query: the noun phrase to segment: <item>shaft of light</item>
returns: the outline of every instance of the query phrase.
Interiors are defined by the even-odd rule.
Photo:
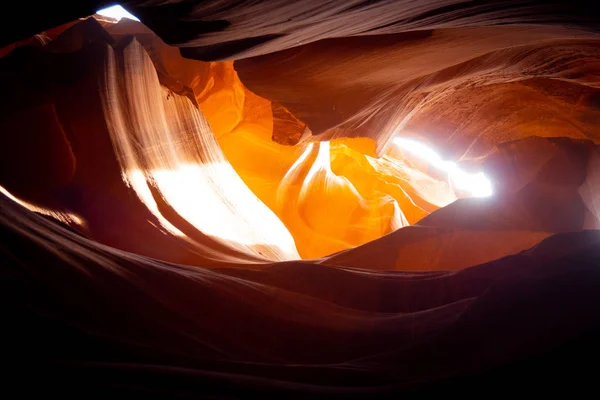
[[[431,165],[440,170],[447,172],[449,181],[458,189],[469,193],[474,197],[488,197],[493,194],[493,190],[491,182],[483,172],[469,173],[462,170],[453,162],[444,160],[433,150],[425,145],[414,140],[400,137],[395,137],[393,143],[397,146],[426,161]]]
[[[119,5],[113,5],[115,6],[108,7],[97,11],[96,14],[116,19],[117,20],[124,18],[133,19],[131,20],[139,21],[139,19],[130,13],[121,6]]]

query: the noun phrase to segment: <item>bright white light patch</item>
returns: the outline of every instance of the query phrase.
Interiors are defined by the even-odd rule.
[[[122,18],[128,18],[139,22],[139,19],[127,11],[120,5],[116,5],[97,11],[96,14],[112,18],[119,20]]]
[[[472,174],[462,170],[453,162],[445,161],[434,151],[423,144],[413,140],[399,137],[395,137],[393,141],[399,147],[423,159],[435,167],[448,173],[449,181],[459,189],[467,192],[476,197],[487,197],[492,195],[493,191],[491,181],[481,172]]]

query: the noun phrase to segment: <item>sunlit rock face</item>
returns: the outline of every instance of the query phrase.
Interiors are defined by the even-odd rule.
[[[109,136],[114,153],[109,151],[106,138],[102,138],[104,151],[96,155],[120,169],[124,186],[123,193],[133,191],[154,218],[144,222],[149,229],[158,227],[177,240],[192,241],[202,254],[213,252],[189,237],[206,235],[237,252],[268,260],[279,260],[320,257],[366,243],[419,220],[431,212],[454,201],[457,195],[445,174],[429,175],[426,165],[410,159],[397,149],[384,157],[378,157],[372,139],[342,139],[324,142],[304,141],[293,146],[277,143],[274,139],[294,130],[306,138],[306,127],[286,110],[252,93],[242,85],[232,63],[207,63],[184,59],[141,24],[128,20],[103,27],[91,18],[70,27],[44,49],[29,55],[58,65],[65,64],[74,69],[82,61],[88,70],[72,82],[101,80],[101,87],[93,92],[102,105],[102,113],[96,107],[85,111],[105,120],[97,127]],[[77,208],[79,213],[89,213],[72,204],[72,196],[63,197],[60,193],[73,185],[72,166],[61,174],[71,174],[55,183],[50,193],[42,192],[43,186],[36,185],[34,194],[10,184],[10,176],[5,179],[6,189],[18,197],[50,207]],[[131,248],[126,239],[104,237],[101,220],[89,223],[90,234],[98,240],[127,249]],[[35,156],[36,163],[27,164],[27,149],[12,153],[32,169],[40,170],[40,163],[53,166],[49,173],[61,164]],[[81,141],[82,132],[71,130],[65,143],[55,138],[53,145],[72,151],[70,141]],[[158,205],[164,201],[190,229],[181,229]],[[23,57],[18,50],[7,59],[8,68],[17,68]],[[55,153],[61,162],[88,156],[76,149],[71,158]],[[91,52],[101,61],[85,63],[80,53]],[[46,102],[53,104],[65,94],[56,90]],[[86,181],[78,189],[88,194],[90,183]],[[113,174],[109,185],[119,185]],[[47,183],[53,180],[33,173]],[[65,106],[64,116],[73,112]],[[59,118],[55,124],[59,127],[64,123]],[[88,146],[99,146],[93,140]]]
[[[6,128],[44,121],[40,142],[53,150],[35,155],[24,144],[31,138],[24,135],[3,162],[8,165],[24,164],[21,175],[4,172],[3,185],[9,193],[39,209],[76,215],[86,222],[86,234],[104,243],[174,261],[215,264],[225,253],[229,260],[273,261],[318,258],[357,247],[410,225],[430,226],[431,222],[419,222],[429,214],[459,198],[495,194],[492,208],[476,218],[486,229],[511,231],[485,240],[490,248],[473,253],[482,255],[473,259],[463,255],[451,262],[451,256],[433,256],[403,268],[403,255],[378,264],[377,269],[458,269],[527,248],[552,233],[595,227],[595,195],[582,180],[569,185],[569,194],[544,187],[506,189],[513,178],[527,186],[534,175],[502,174],[514,162],[498,144],[528,136],[594,138],[595,63],[575,64],[574,59],[596,60],[595,34],[578,26],[470,27],[466,26],[382,35],[336,38],[292,47],[274,38],[271,44],[291,48],[248,59],[247,44],[241,43],[236,62],[205,62],[181,57],[176,47],[169,46],[139,21],[96,16],[37,35],[46,38],[40,49],[20,48],[3,61],[7,70],[22,77],[6,84],[22,93],[23,100],[7,108]],[[132,230],[142,227],[154,240],[167,240],[182,251],[132,241],[126,229],[116,236],[96,211],[80,199],[117,187],[128,202],[117,201]],[[573,211],[563,213],[571,229],[537,227],[549,218],[534,200],[550,194],[557,200],[546,204]],[[23,62],[41,60],[50,66],[48,77],[39,78],[50,91],[22,87],[29,72],[18,70]],[[84,114],[102,122],[97,124],[97,134],[83,139]],[[82,105],[70,106],[73,97],[94,93],[84,113]],[[61,69],[81,69],[61,88]],[[467,174],[453,163],[442,159],[462,160],[466,168],[479,173]],[[527,170],[532,156],[518,158],[519,171]],[[489,171],[497,188],[497,194],[481,171]],[[35,185],[22,185],[25,170]],[[472,233],[457,233],[466,246]],[[423,144],[433,144],[444,156],[440,157]],[[567,204],[570,198],[581,199],[579,208]],[[440,233],[428,230],[424,238],[433,234],[435,247]],[[102,212],[112,214],[114,205],[104,204]],[[440,221],[450,210],[424,221]],[[584,178],[587,173],[585,160],[578,168]],[[432,253],[428,250],[408,250],[409,260],[414,252]],[[485,225],[483,221],[497,214],[495,222]],[[93,54],[95,61],[84,61],[84,54]],[[94,158],[107,165],[102,171]],[[533,228],[523,221],[534,218]]]
[[[55,68],[86,66],[70,82],[79,89],[52,90],[49,99],[37,100],[29,94],[2,123],[17,127],[26,114],[28,121],[44,121],[39,112],[54,119],[43,127],[50,132],[40,137],[57,149],[35,156],[22,145],[4,159],[7,166],[23,163],[37,185],[19,186],[20,176],[6,172],[3,181],[6,190],[24,201],[36,203],[52,212],[74,213],[87,222],[87,234],[105,243],[174,261],[216,265],[225,253],[229,260],[273,261],[318,258],[359,246],[415,223],[460,197],[492,194],[495,190],[485,181],[472,191],[464,182],[476,183],[482,171],[489,171],[499,189],[495,196],[516,196],[516,190],[506,191],[507,180],[519,175],[499,174],[513,162],[494,145],[533,134],[540,121],[549,120],[540,136],[594,137],[593,108],[585,106],[595,97],[588,63],[579,68],[579,81],[590,85],[539,78],[524,80],[523,68],[559,38],[564,42],[567,31],[559,27],[508,28],[474,28],[324,41],[256,58],[233,62],[205,62],[186,59],[138,21],[97,17],[54,29],[47,44],[40,51],[18,50],[4,61],[13,72],[28,58],[47,60]],[[427,229],[422,240],[431,244],[407,250],[408,261],[418,252],[431,256],[403,267],[403,254],[377,264],[377,269],[458,269],[527,248],[561,229],[521,228],[530,211],[511,206],[487,230],[504,225],[503,232],[491,235],[474,258],[459,253],[458,260],[425,249],[445,239],[468,245],[475,235],[463,231],[450,235]],[[150,236],[187,249],[179,251],[131,241],[126,229],[116,236],[98,214],[69,193],[74,190],[82,197],[108,186],[117,187],[129,203],[122,203],[117,215],[135,207],[140,214],[131,221],[131,229],[144,226]],[[95,177],[94,191],[85,175],[85,160],[76,168],[78,158],[91,158],[70,142],[81,142],[79,127],[64,130],[73,111],[65,97],[96,81],[94,107],[85,110],[99,120],[97,139],[85,138],[89,148],[105,149],[93,155],[111,167],[91,175],[113,173],[110,179]],[[447,156],[470,161],[464,165],[479,174],[469,175],[424,147],[424,143],[434,143]],[[500,55],[509,52],[522,66],[510,70],[518,82],[492,83],[506,77],[507,60],[497,63]],[[568,38],[579,45],[596,39],[593,34],[570,29]],[[586,226],[594,226],[594,193],[586,195]],[[449,55],[439,58],[424,50],[444,44]],[[460,42],[472,37],[478,38],[467,55]],[[358,120],[350,124],[333,121],[347,114]],[[275,103],[250,91],[238,77],[238,70],[246,83]],[[82,62],[84,52],[94,53],[98,61]],[[559,56],[553,73],[565,75]],[[359,74],[350,80],[345,74],[351,65]],[[533,101],[517,100],[529,88]],[[411,66],[394,61],[410,55]],[[527,170],[529,155],[518,160]],[[8,83],[23,93],[20,81]],[[56,73],[46,81],[62,80]],[[563,220],[579,221],[567,213]],[[578,197],[579,182],[571,196]],[[497,209],[480,212],[497,215]],[[578,51],[592,51],[585,44]],[[114,213],[108,203],[104,212]],[[572,117],[585,122],[573,124]],[[537,40],[545,45],[532,47]],[[566,115],[567,106],[575,107]]]
[[[461,199],[435,212],[419,221],[416,225],[402,229],[376,242],[330,257],[322,263],[329,265],[349,265],[364,269],[401,270],[459,270],[471,265],[481,264],[529,248],[543,239],[557,233],[600,229],[597,204],[598,194],[592,195],[591,187],[597,187],[596,169],[598,154],[598,146],[589,141],[574,141],[566,138],[554,139],[532,137],[501,145],[483,161],[487,170],[494,171],[493,177],[497,183],[493,197]]]
[[[175,79],[178,83],[191,88],[201,110],[205,116],[227,159],[251,190],[272,210],[278,215],[294,237],[298,251],[303,258],[319,257],[365,243],[418,220],[432,211],[453,201],[457,197],[443,177],[433,178],[411,165],[399,152],[393,159],[376,159],[374,142],[368,139],[335,141],[330,144],[311,144],[307,142],[291,146],[310,135],[305,126],[284,108],[250,92],[240,81],[232,63],[204,63],[181,58],[175,50],[138,23],[125,19],[107,30],[114,35],[135,34],[148,51],[159,72]]]

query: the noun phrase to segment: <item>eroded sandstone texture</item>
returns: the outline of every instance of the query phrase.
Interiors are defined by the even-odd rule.
[[[4,136],[0,150],[0,302],[5,318],[3,353],[19,390],[80,395],[87,393],[197,397],[376,398],[406,395],[475,394],[557,394],[560,389],[577,396],[593,387],[598,355],[600,266],[599,37],[596,12],[575,2],[447,1],[262,1],[132,1],[125,4],[142,22],[88,16],[100,3],[83,2],[61,17],[31,18],[12,33],[0,52],[0,126]],[[485,172],[494,185],[491,197],[470,197],[449,160],[470,173]],[[424,159],[398,139],[431,144],[443,157]]]

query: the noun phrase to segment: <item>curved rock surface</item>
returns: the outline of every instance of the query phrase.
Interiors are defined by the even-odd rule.
[[[0,303],[3,316],[2,353],[9,370],[4,378],[22,394],[100,395],[202,398],[395,398],[399,396],[484,395],[565,395],[582,397],[596,388],[594,362],[599,356],[600,152],[598,145],[598,12],[580,2],[457,1],[194,1],[130,1],[124,5],[143,22],[86,16],[105,4],[95,1],[80,2],[62,14],[46,1],[3,38],[0,54],[0,125],[3,135],[0,157]],[[457,178],[457,166],[471,172],[485,171],[493,183],[493,197],[473,198]],[[419,139],[440,151],[421,158],[400,144]]]

